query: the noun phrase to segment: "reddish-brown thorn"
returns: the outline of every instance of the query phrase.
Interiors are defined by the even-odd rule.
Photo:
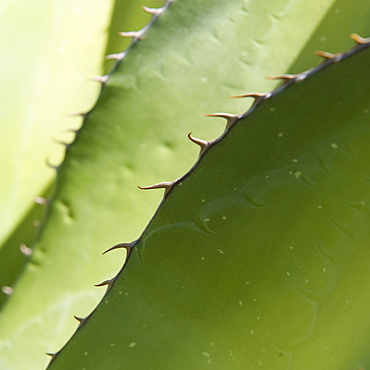
[[[14,290],[12,287],[7,286],[3,286],[2,288],[2,292],[7,295],[9,295],[13,294]]]
[[[19,247],[20,250],[22,254],[24,254],[26,256],[30,256],[32,253],[32,249],[28,247],[24,244],[21,244]]]
[[[133,248],[133,243],[120,243],[108,249],[102,253],[103,255],[113,250],[118,249],[126,249],[128,251]]]
[[[298,76],[297,75],[289,74],[281,74],[283,75],[271,76],[267,76],[264,78],[271,80],[281,79],[285,81],[289,81],[294,79]]]
[[[141,34],[141,32],[139,31],[133,31],[129,32],[119,32],[118,34],[123,37],[128,37],[140,40],[142,39]]]
[[[108,78],[108,75],[103,75],[105,76],[94,76],[89,78],[90,81],[95,81],[99,82],[103,84],[107,82]]]
[[[153,15],[157,15],[161,13],[162,11],[163,13],[163,9],[161,8],[151,8],[144,6],[142,6],[142,9],[146,12]]]
[[[237,117],[236,115],[225,113],[216,113],[212,114],[207,114],[204,116],[209,117],[219,117],[223,118],[227,120],[226,129],[229,129],[233,124],[236,121]]]
[[[228,98],[238,98],[251,97],[256,99],[257,100],[266,97],[267,93],[261,93],[251,92],[253,93],[249,93],[238,95],[232,96]]]
[[[158,189],[165,189],[165,194],[167,194],[171,189],[174,183],[175,182],[162,182],[160,183],[145,187],[138,186],[138,188],[143,190]]]
[[[35,196],[37,197],[34,197],[33,201],[37,204],[42,205],[46,205],[47,203],[47,199],[44,198],[39,196]]]
[[[328,60],[333,59],[337,57],[337,54],[333,54],[331,53],[318,50],[316,50],[315,52],[314,50],[314,55],[316,55],[323,58]]]
[[[191,141],[200,146],[201,150],[201,152],[203,152],[209,144],[209,142],[196,138],[195,139],[192,135],[191,137],[192,132],[191,131],[188,135],[188,137]]]
[[[366,44],[370,42],[370,38],[364,38],[359,35],[355,33],[352,33],[350,36],[350,38],[354,40],[357,44]]]

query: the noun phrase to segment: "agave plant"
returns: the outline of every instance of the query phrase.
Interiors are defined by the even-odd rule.
[[[41,368],[50,362],[44,352],[52,354],[50,368],[174,369],[256,369],[356,369],[370,367],[368,301],[369,179],[368,151],[370,101],[369,40],[354,35],[355,42],[347,37],[352,33],[370,35],[368,22],[369,4],[363,0],[350,5],[343,1],[250,1],[179,0],[166,2],[161,8],[146,8],[153,18],[141,31],[122,33],[133,38],[129,47],[110,56],[116,61],[112,70],[98,79],[102,90],[93,108],[82,112],[83,123],[57,170],[57,180],[30,257],[21,272],[18,265],[10,269],[18,281],[4,284],[15,291],[4,306],[0,321],[0,366],[7,369]],[[164,188],[164,192],[143,192],[135,187]],[[321,62],[311,52],[319,48],[334,53],[318,52]],[[121,19],[117,3],[112,20]],[[226,99],[234,95],[251,99]],[[101,257],[107,248],[113,251]]]

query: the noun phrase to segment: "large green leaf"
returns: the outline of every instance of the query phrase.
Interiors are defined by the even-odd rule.
[[[348,47],[347,38],[349,32],[370,33],[367,16],[369,5],[366,1],[357,2],[349,11],[346,2],[333,0],[304,2],[300,0],[289,1],[247,2],[239,0],[220,2],[213,0],[186,0],[174,2],[133,47],[111,75],[95,107],[88,116],[75,142],[70,148],[58,174],[58,186],[34,256],[20,280],[1,318],[0,356],[2,366],[8,368],[22,368],[32,363],[36,366],[47,362],[42,352],[52,352],[61,347],[77,325],[71,319],[72,315],[86,316],[104,293],[91,285],[114,275],[123,261],[115,255],[101,257],[100,253],[109,246],[124,239],[132,240],[138,237],[161,199],[160,194],[142,194],[135,186],[180,177],[192,164],[198,152],[183,138],[192,129],[197,137],[215,138],[222,130],[224,125],[217,126],[202,114],[218,111],[240,112],[245,109],[245,102],[224,99],[245,90],[269,90],[276,82],[264,80],[263,76],[288,71],[291,64],[296,68],[307,66],[311,53],[304,48],[313,40],[324,40],[319,43],[327,48],[340,49]],[[332,28],[336,35],[324,39]],[[345,21],[340,17],[346,13]]]
[[[27,214],[33,214],[37,219],[41,217],[40,207],[35,207],[32,200],[37,196],[44,195],[45,190],[55,178],[55,172],[46,166],[47,159],[52,163],[60,163],[64,153],[64,147],[53,140],[69,141],[74,137],[64,131],[81,125],[81,118],[70,119],[65,113],[89,109],[97,95],[99,87],[87,82],[87,78],[99,74],[101,70],[102,54],[105,48],[106,34],[104,30],[109,22],[113,1],[89,0],[48,1],[42,0],[33,0],[23,4],[18,1],[3,1],[0,6],[1,52],[2,88],[0,94],[2,105],[0,112],[1,135],[0,144],[1,177],[0,188],[0,286],[11,285],[23,261],[19,248],[20,243],[30,244],[34,236],[34,228]]]
[[[123,271],[107,285],[111,287],[102,301],[52,363],[51,369],[83,368],[90,369],[201,369],[210,366],[214,369],[358,369],[370,366],[369,271],[370,215],[370,149],[370,39],[346,55],[339,55],[316,69],[299,75],[282,89],[268,95],[253,109],[234,123],[217,142],[210,144],[194,169],[172,185],[164,201],[138,242],[127,247],[130,253]]]

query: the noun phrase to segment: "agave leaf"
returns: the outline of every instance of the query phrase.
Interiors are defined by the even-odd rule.
[[[209,365],[215,369],[255,369],[263,367],[270,369],[356,369],[369,367],[370,323],[367,307],[370,303],[369,283],[370,201],[370,166],[369,162],[370,118],[370,42],[368,38],[367,43],[324,63],[319,67],[300,75],[266,97],[233,125],[220,140],[210,144],[192,171],[172,185],[162,204],[136,245],[128,246],[129,258],[122,272],[108,284],[109,290],[95,311],[87,318],[66,346],[52,362],[50,369],[82,368],[137,369],[201,369]]]
[[[101,55],[105,48],[106,35],[103,31],[110,18],[113,1],[87,0],[55,2],[51,3],[44,0],[34,0],[22,5],[17,2],[4,1],[0,6],[0,25],[2,37],[0,41],[1,55],[0,64],[2,72],[0,98],[3,104],[0,113],[1,130],[0,147],[1,174],[0,191],[0,272],[0,286],[11,285],[23,261],[19,248],[19,243],[31,244],[35,230],[27,215],[34,212],[33,198],[44,195],[46,189],[55,178],[55,172],[45,164],[47,160],[54,164],[60,163],[65,151],[64,146],[55,142],[56,139],[68,142],[74,137],[65,130],[79,127],[82,117],[68,118],[65,113],[89,109],[97,95],[99,87],[87,82],[87,78],[99,74],[101,67]],[[38,207],[35,217],[41,218],[40,206]]]
[[[338,34],[329,45],[337,47],[350,32],[356,31],[364,34],[368,23],[362,12],[349,12],[346,17],[357,20],[356,29],[338,23],[337,13],[328,12],[329,8],[343,2],[327,1],[311,1],[309,5],[302,1],[271,1],[267,4],[238,1],[218,2],[213,0],[193,1],[174,1],[143,36],[143,40],[133,44],[126,56],[111,74],[95,107],[86,118],[84,125],[58,173],[58,186],[36,250],[1,318],[0,354],[7,368],[46,363],[43,352],[52,352],[61,347],[77,325],[71,319],[72,315],[83,317],[89,313],[103,293],[91,288],[93,284],[111,277],[118,269],[123,260],[114,255],[101,258],[100,252],[123,239],[133,240],[138,237],[161,199],[160,194],[141,194],[136,186],[180,177],[193,163],[197,150],[182,138],[193,129],[195,135],[212,139],[223,131],[223,125],[217,126],[202,114],[220,111],[240,112],[245,109],[246,102],[224,99],[228,96],[243,92],[246,87],[251,90],[268,90],[277,83],[261,77],[287,71],[294,60],[304,60],[303,51],[324,20],[336,29]],[[369,6],[364,0],[363,7]]]

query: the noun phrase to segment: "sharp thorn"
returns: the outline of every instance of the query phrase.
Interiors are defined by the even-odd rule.
[[[74,317],[79,323],[78,329],[79,328],[85,323],[87,318],[82,318],[75,316]]]
[[[253,93],[249,93],[238,95],[233,96],[229,97],[232,99],[237,98],[251,97],[257,99],[265,98],[268,95],[265,93],[259,93],[251,92]]]
[[[132,31],[130,32],[119,32],[118,34],[123,37],[128,37],[140,40],[142,39],[142,35],[140,31]]]
[[[355,33],[352,33],[350,36],[350,38],[354,40],[356,43],[361,45],[362,44],[366,44],[370,42],[370,38],[364,38],[359,35]]]
[[[207,114],[204,116],[209,117],[219,117],[224,118],[227,120],[226,129],[229,129],[234,123],[237,120],[238,116],[232,114],[224,113],[216,113],[212,114]]]
[[[23,255],[28,256],[32,255],[32,249],[28,247],[24,244],[21,244],[19,247],[20,250],[22,254],[25,254]]]
[[[144,6],[142,6],[142,9],[146,12],[153,15],[158,15],[163,12],[163,9],[161,8],[151,8]]]
[[[165,189],[165,195],[170,191],[174,183],[175,182],[162,182],[160,183],[145,187],[138,186],[138,188],[143,190],[158,189]]]
[[[2,292],[7,295],[9,295],[13,294],[14,290],[12,287],[7,286],[3,286],[2,288]]]
[[[102,253],[103,255],[113,250],[118,249],[126,249],[128,253],[135,245],[136,243],[136,241],[132,243],[120,243],[108,249]]]
[[[298,75],[288,74],[281,74],[283,75],[271,76],[267,76],[265,77],[266,79],[271,80],[281,79],[285,81],[287,81],[294,80],[297,76]]]
[[[55,358],[56,354],[57,353],[45,353],[46,355],[51,357],[53,360]]]
[[[200,146],[201,150],[200,151],[201,155],[209,145],[209,142],[199,139],[196,138],[190,135],[193,133],[191,131],[188,135],[188,137],[191,141]]]
[[[106,83],[108,79],[108,75],[103,75],[105,76],[94,76],[89,78],[90,81],[96,81],[101,83],[104,84]]]
[[[107,288],[109,291],[112,287],[115,280],[115,278],[107,280],[106,280],[99,284],[96,284],[95,287],[98,287],[107,286]]]
[[[331,53],[318,50],[316,50],[315,52],[314,50],[314,55],[316,55],[323,58],[327,60],[335,59],[338,55],[339,54],[333,54]]]

